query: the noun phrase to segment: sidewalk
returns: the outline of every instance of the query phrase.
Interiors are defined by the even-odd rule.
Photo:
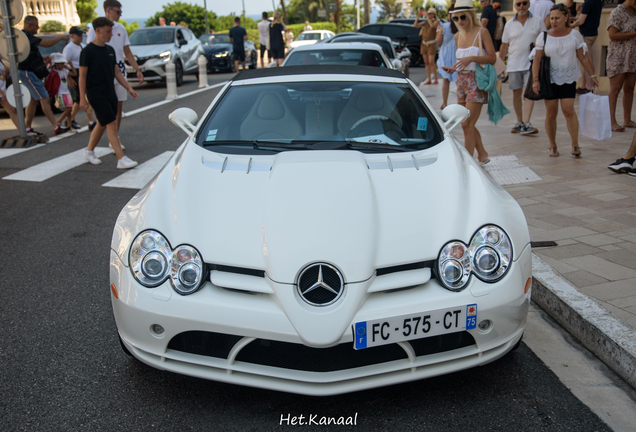
[[[509,132],[517,121],[512,106],[512,92],[504,82],[502,99],[510,111],[496,126],[490,123],[484,106],[477,126],[492,161],[484,167],[520,204],[526,216],[532,241],[554,241],[558,245],[553,247],[533,248],[533,299],[592,351],[636,388],[636,182],[636,178],[625,174],[614,174],[606,166],[626,153],[636,129],[615,133],[607,141],[595,141],[579,135],[582,157],[570,156],[571,143],[562,112],[557,119],[557,142],[561,157],[549,158],[549,146],[544,124],[546,112],[543,100],[536,103],[530,122],[541,131],[534,135],[523,136]],[[442,102],[441,85],[419,86],[436,110]],[[617,118],[622,121],[622,100],[618,99]],[[463,131],[459,126],[452,132],[463,142]],[[450,92],[449,103],[456,102],[456,93]],[[577,97],[575,108],[579,114]]]

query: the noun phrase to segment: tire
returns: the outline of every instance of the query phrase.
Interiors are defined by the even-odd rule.
[[[120,335],[118,334],[119,341],[122,349],[125,354],[131,357],[132,357],[132,355],[128,349],[127,349],[122,340]]]
[[[175,62],[175,66],[176,84],[177,88],[183,84],[183,67],[180,61],[179,60]]]
[[[257,56],[255,52],[253,52],[251,58],[251,63],[249,67],[249,69],[256,69],[257,67]]]

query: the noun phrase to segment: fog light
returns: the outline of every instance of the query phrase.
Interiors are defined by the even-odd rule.
[[[153,324],[151,327],[151,332],[156,335],[161,335],[163,334],[165,330],[161,325],[157,324]]]
[[[490,330],[490,329],[492,326],[492,322],[489,320],[482,320],[478,325],[479,330],[483,332]]]

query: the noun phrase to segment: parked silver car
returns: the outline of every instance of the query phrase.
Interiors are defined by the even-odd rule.
[[[175,64],[177,86],[183,84],[183,74],[198,74],[198,57],[205,54],[201,43],[189,29],[183,27],[169,26],[162,27],[151,27],[135,30],[130,36],[130,48],[145,77],[145,81],[164,81],[166,76],[165,66],[169,63]],[[131,66],[127,64],[128,81],[137,81],[136,75]]]

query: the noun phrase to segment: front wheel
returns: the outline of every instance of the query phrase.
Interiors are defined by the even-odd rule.
[[[183,83],[183,67],[180,61],[175,62],[175,67],[176,83],[177,87],[181,86]]]

